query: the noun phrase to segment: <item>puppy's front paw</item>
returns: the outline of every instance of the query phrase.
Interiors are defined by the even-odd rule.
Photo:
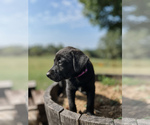
[[[85,113],[88,115],[94,115],[94,113],[88,112]]]
[[[79,113],[82,114],[93,115],[95,114],[88,111],[85,110],[85,111]]]

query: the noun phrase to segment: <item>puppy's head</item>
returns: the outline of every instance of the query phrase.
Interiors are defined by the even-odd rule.
[[[68,47],[64,48],[57,52],[54,60],[54,64],[52,68],[47,72],[47,77],[48,77],[53,80],[57,82],[63,80],[63,79],[67,79],[74,75],[75,74],[79,73],[83,68],[86,64],[88,60],[88,57],[81,51],[75,48],[71,47]]]

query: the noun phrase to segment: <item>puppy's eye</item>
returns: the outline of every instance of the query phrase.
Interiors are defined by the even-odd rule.
[[[58,64],[61,65],[62,63],[61,59],[60,61],[59,59]]]

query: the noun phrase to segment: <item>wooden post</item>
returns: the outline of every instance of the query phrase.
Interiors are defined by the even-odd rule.
[[[115,125],[122,125],[122,120],[118,119],[115,119],[114,122]]]
[[[150,125],[150,119],[138,119],[137,121],[138,125]]]
[[[60,116],[60,112],[64,110],[65,109],[61,106],[55,103],[51,104],[53,105],[47,105],[47,108],[45,108],[49,110],[47,112],[47,116],[49,123],[49,125],[61,125]]]
[[[31,92],[33,90],[35,90],[36,86],[36,82],[33,80],[34,81],[29,81],[28,84],[28,95],[30,99],[32,95]]]
[[[44,96],[44,100],[45,108],[46,112],[49,125],[61,125],[60,120],[60,112],[64,110],[64,108],[56,103],[50,98],[52,98],[56,101],[58,97],[57,93],[59,85],[58,87],[58,83],[53,83],[50,87],[49,86],[45,92]]]
[[[79,119],[81,115],[70,111],[68,110],[63,110],[60,114],[61,121],[61,125],[79,125]]]
[[[0,81],[0,97],[4,97],[5,99],[5,90],[11,90],[13,83],[10,81]]]
[[[138,125],[136,119],[132,118],[123,118],[122,120],[122,124],[125,125]]]
[[[114,125],[113,119],[109,118],[105,118],[96,116],[90,116],[83,114],[80,118],[79,122],[80,124],[81,125]]]

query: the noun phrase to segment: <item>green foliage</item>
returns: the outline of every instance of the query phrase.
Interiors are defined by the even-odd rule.
[[[115,31],[108,31],[108,32],[100,41],[98,47],[100,51],[101,49],[101,53],[103,53],[103,58],[107,58],[112,59],[121,58],[122,56],[122,44],[120,32],[121,31],[117,30]]]
[[[137,85],[143,83],[143,80],[137,79],[138,78],[133,78],[123,77],[122,80],[122,84],[125,85]]]
[[[124,24],[123,26],[130,29],[139,31],[142,28],[148,29],[150,32],[149,28],[150,29],[149,21],[150,15],[150,1],[148,0],[140,1],[142,0],[124,0],[123,3],[123,7],[131,7],[135,8],[131,11],[127,11],[126,9],[123,9],[123,18]],[[144,19],[148,19],[146,20],[140,21],[140,20],[136,18],[131,20],[128,18],[126,18],[130,15],[132,15],[136,17],[141,17],[139,16],[146,18]]]
[[[117,119],[122,119],[122,117],[118,117]]]
[[[105,36],[100,40],[97,50],[92,53],[89,53],[94,57],[106,58],[110,59],[114,59],[121,58],[122,56],[122,42],[121,38],[122,26],[122,1],[120,0],[114,0],[116,1],[108,0],[78,0],[84,5],[83,14],[90,20],[91,24],[92,24],[101,28],[103,28],[107,29],[107,32]]]
[[[29,51],[29,55],[34,56],[32,55],[37,55],[38,56],[43,55],[44,51],[44,48],[41,46],[35,46],[31,48],[30,46]]]
[[[9,46],[7,47],[1,47],[0,50],[0,55],[3,56],[22,56],[27,55],[28,51],[28,49],[24,47],[20,46]]]
[[[130,59],[140,59],[149,58],[150,60],[150,48],[149,50],[150,45],[149,38],[149,34],[150,32],[146,29],[141,29],[139,33],[139,30],[131,30],[126,33],[123,38],[124,40],[123,54],[123,58],[125,59],[129,58]],[[134,48],[133,46],[134,44]]]
[[[104,76],[100,76],[97,78],[99,79],[97,80],[102,82],[102,84],[112,86],[110,85],[115,85],[119,84],[119,80],[112,78],[111,78]]]
[[[123,28],[128,30],[127,31],[123,36],[124,45],[123,48],[123,58],[126,59],[142,59],[146,58],[150,59],[150,50],[149,48],[150,44],[149,40],[150,28],[149,22],[150,16],[150,1],[148,0],[141,1],[139,0],[124,0],[123,3],[123,21],[124,23]],[[132,15],[133,18],[128,18]],[[130,12],[129,9],[126,8],[130,8]]]
[[[103,77],[102,79],[102,83],[105,85],[115,85],[119,83],[119,81],[115,79],[107,77]]]
[[[93,58],[114,59],[120,59],[121,55],[121,47],[120,43],[116,43],[119,41],[115,40],[117,41],[114,40],[113,42],[109,43],[110,40],[106,38],[103,38],[107,40],[107,42],[106,43],[102,41],[101,42],[98,47],[97,49],[93,50],[88,49],[84,50],[83,50],[86,55]],[[55,55],[59,50],[63,48],[64,47],[60,45],[60,46],[49,45],[45,47],[41,46],[31,46],[29,49],[29,56],[40,56],[51,55]],[[111,33],[110,35],[112,35]]]
[[[79,0],[80,2],[84,4],[84,8],[83,13],[90,21],[93,25],[97,25],[102,28],[107,28],[109,30],[113,30],[120,29],[122,26],[122,1],[120,0],[114,0],[116,1],[108,0]]]
[[[40,46],[36,45],[38,46],[31,46],[29,49],[29,56],[38,56],[51,55],[55,55],[59,50],[63,48],[63,46],[61,45],[58,46],[50,45],[43,47],[45,46]],[[97,47],[99,48],[95,50],[91,50],[89,49],[83,50],[85,54],[89,56],[89,57],[96,58],[104,58],[108,57],[106,54],[107,51],[112,52],[111,51],[111,50],[109,51],[109,48],[103,48]],[[111,45],[108,47],[112,48],[110,47],[114,47],[114,45],[112,46]],[[114,50],[115,52],[117,51],[118,53],[117,49],[116,51]],[[112,58],[112,56],[109,57]],[[113,53],[115,54],[117,53]],[[116,57],[115,55],[114,57]]]
[[[87,56],[95,58],[101,58],[101,56],[99,52],[96,50],[98,49],[94,50],[84,50],[84,52]]]

